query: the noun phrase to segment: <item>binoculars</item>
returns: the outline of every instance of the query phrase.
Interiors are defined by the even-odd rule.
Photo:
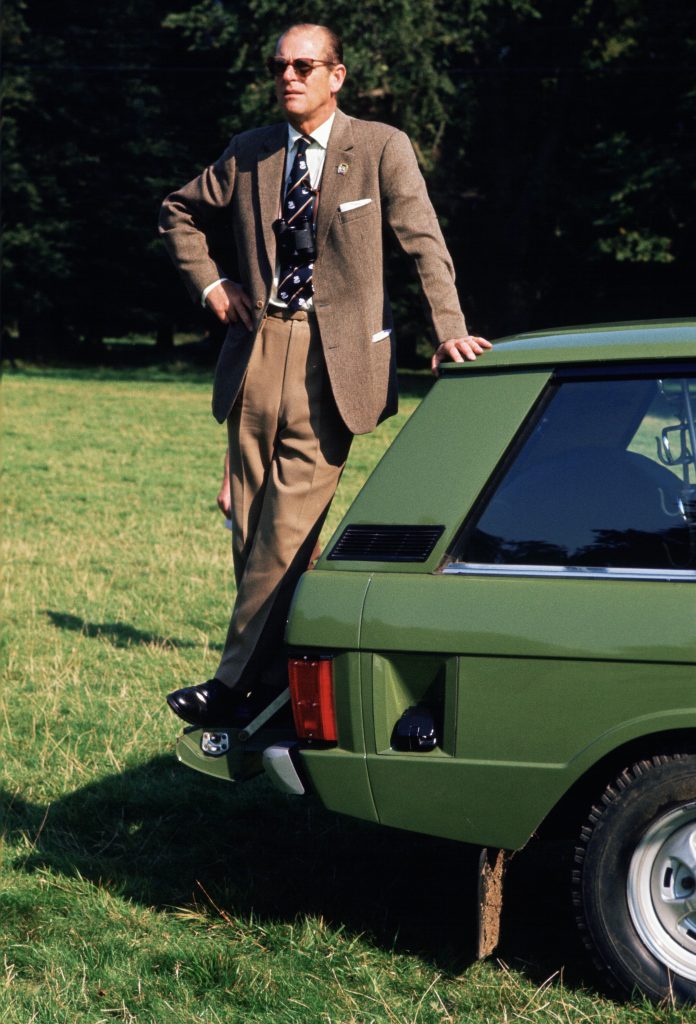
[[[310,261],[314,259],[316,254],[313,224],[309,219],[304,218],[290,225],[283,218],[279,218],[272,225],[277,240],[279,255],[282,262],[293,260]]]

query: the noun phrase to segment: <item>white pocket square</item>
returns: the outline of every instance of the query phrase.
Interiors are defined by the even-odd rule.
[[[339,205],[339,212],[343,213],[366,205],[372,202],[372,198],[365,198],[363,199],[346,202]]]
[[[372,343],[378,342],[390,336],[391,332],[391,329],[384,329],[374,334],[371,339]]]

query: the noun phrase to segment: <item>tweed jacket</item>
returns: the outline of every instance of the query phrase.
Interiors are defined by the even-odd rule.
[[[388,225],[402,248],[414,260],[437,343],[467,334],[455,287],[453,267],[410,142],[405,134],[391,126],[352,118],[337,110],[327,149],[320,189],[316,226],[316,258],[314,268],[314,305],[330,382],[339,411],[352,433],[365,433],[396,410],[397,398],[393,324],[383,273],[383,234]],[[286,122],[234,135],[223,155],[195,179],[166,198],[161,210],[160,233],[190,293],[197,302],[205,287],[223,275],[241,283],[252,301],[253,330],[249,331],[240,322],[229,327],[216,369],[213,390],[213,413],[221,423],[228,416],[242,383],[256,335],[266,312],[273,281],[277,245],[271,224],[279,216],[287,140]],[[367,199],[368,203],[342,211],[344,204]]]

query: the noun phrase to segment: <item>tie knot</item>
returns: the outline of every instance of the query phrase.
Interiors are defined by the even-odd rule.
[[[306,151],[312,140],[309,138],[303,136],[298,139],[297,145],[297,153],[302,156],[304,155]]]

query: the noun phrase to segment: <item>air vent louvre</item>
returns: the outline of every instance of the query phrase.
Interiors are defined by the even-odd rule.
[[[401,562],[423,562],[427,560],[444,530],[444,526],[394,525],[349,525],[343,532],[329,554],[328,560]]]

